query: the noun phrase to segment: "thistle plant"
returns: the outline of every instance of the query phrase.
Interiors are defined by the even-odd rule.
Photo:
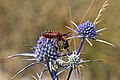
[[[69,69],[69,74],[68,72],[66,80],[70,80],[71,74],[74,69],[79,79],[80,72],[79,67],[83,67],[82,63],[83,64],[85,64],[91,62],[101,62],[101,60],[85,60],[81,59],[81,50],[84,43],[86,41],[91,45],[89,46],[93,46],[89,39],[91,39],[95,41],[104,43],[109,45],[115,47],[114,45],[108,42],[97,38],[97,36],[102,35],[98,32],[100,32],[107,29],[107,28],[98,29],[97,31],[96,27],[96,23],[97,25],[100,21],[98,20],[100,16],[101,16],[103,11],[104,11],[106,6],[108,5],[106,0],[99,12],[96,18],[93,22],[89,20],[84,22],[82,22],[85,17],[87,14],[94,1],[95,0],[92,0],[92,2],[89,7],[82,19],[80,24],[79,25],[75,24],[76,23],[71,20],[70,22],[77,28],[75,29],[74,29],[70,27],[66,26],[66,28],[67,28],[72,31],[72,32],[76,34],[76,36],[72,35],[73,36],[68,36],[69,33],[64,34],[60,32],[55,32],[51,30],[50,31],[46,31],[42,33],[41,34],[35,46],[33,46],[33,50],[34,49],[31,53],[25,53],[17,54],[10,56],[7,57],[9,58],[21,56],[26,57],[33,57],[31,58],[23,59],[29,61],[33,61],[35,62],[31,63],[22,69],[14,75],[11,79],[13,79],[21,73],[30,67],[36,64],[40,64],[45,66],[47,68],[40,73],[41,74],[37,73],[37,77],[33,76],[34,79],[37,80],[42,80],[42,76],[47,72],[49,72],[52,80],[58,80],[59,78],[58,79],[59,74],[60,74]],[[69,47],[71,47],[69,43],[69,39],[80,38],[81,40],[77,50],[71,52],[69,51]],[[66,38],[63,37],[65,36]]]

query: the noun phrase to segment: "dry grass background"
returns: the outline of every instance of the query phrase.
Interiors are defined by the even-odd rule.
[[[80,21],[86,10],[91,2],[91,0],[40,0],[0,0],[0,80],[10,80],[11,77],[18,71],[30,62],[25,61],[21,61],[20,58],[9,59],[5,59],[5,57],[14,54],[24,52],[28,52],[32,51],[28,48],[24,46],[27,45],[34,45],[40,34],[43,31],[51,29],[56,31],[60,31],[64,32],[69,31],[64,26],[68,25],[70,26],[68,10],[69,5],[71,6],[72,16],[72,20],[78,24],[79,24]],[[103,27],[108,27],[109,29],[101,33],[105,34],[99,38],[109,41],[109,42],[113,43],[116,47],[116,48],[106,45],[92,41],[95,47],[90,47],[86,42],[82,50],[83,53],[86,53],[80,56],[84,59],[99,59],[105,61],[102,63],[90,63],[88,64],[89,68],[84,65],[84,68],[81,68],[82,76],[83,76],[83,80],[120,80],[120,5],[120,1],[118,0],[109,0],[109,5],[101,18],[101,19],[105,19],[97,25],[97,29],[99,29]],[[18,76],[17,76],[15,80],[32,80],[34,79],[30,76],[35,74],[37,71],[41,71],[43,67],[42,65],[38,65],[32,67],[28,69]],[[95,0],[95,2],[92,7],[84,21],[89,20],[93,21],[97,15],[98,12],[105,0]],[[44,76],[43,80],[51,80],[49,79],[49,74],[45,75],[47,76]],[[74,73],[71,79],[71,80],[75,80],[74,77],[76,77]],[[64,80],[65,77],[61,76],[61,80]],[[77,43],[78,41],[80,39],[77,39]],[[70,49],[74,49],[74,47]],[[72,44],[71,47],[73,46]]]

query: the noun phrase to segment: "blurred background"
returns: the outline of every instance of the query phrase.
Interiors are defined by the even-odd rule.
[[[69,5],[71,8],[72,20],[77,24],[79,24],[81,20],[92,0],[0,0],[0,80],[8,80],[20,70],[24,67],[31,62],[21,60],[21,58],[5,59],[5,57],[15,54],[25,52],[31,52],[32,50],[28,47],[25,46],[34,46],[41,32],[45,31],[50,29],[56,31],[60,31],[64,33],[69,32],[69,30],[65,28],[66,25],[71,26],[70,22],[69,11]],[[92,47],[87,43],[85,42],[84,46],[82,49],[82,53],[81,58],[84,59],[94,59],[103,60],[103,62],[101,63],[90,63],[86,64],[89,66],[82,65],[85,67],[81,68],[81,72],[82,80],[120,80],[120,27],[120,0],[110,0],[108,1],[109,5],[103,13],[103,16],[99,19],[103,19],[100,23],[96,25],[96,28],[99,29],[105,27],[109,28],[107,30],[102,32],[103,35],[98,37],[101,39],[108,41],[112,43],[116,46],[115,48],[108,45],[91,40],[94,46]],[[39,72],[44,69],[44,66],[40,64],[41,65],[36,65],[31,67],[25,71],[15,78],[15,80],[34,80],[32,76],[32,75],[36,76],[36,72]],[[101,7],[105,0],[95,0],[95,1],[87,15],[83,21],[84,22],[88,20],[93,21],[96,17]],[[44,76],[43,75],[43,80],[50,80],[50,77],[48,73]],[[60,76],[60,80],[65,80],[66,71],[65,73],[61,75]],[[72,80],[76,80],[76,76],[74,72],[73,73],[71,79]],[[74,50],[73,42],[71,42],[70,51]],[[80,39],[76,39],[76,44],[79,44]]]

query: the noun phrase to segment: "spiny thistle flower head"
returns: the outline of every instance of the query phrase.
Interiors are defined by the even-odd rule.
[[[96,26],[90,21],[89,20],[85,22],[80,24],[80,25],[77,26],[72,20],[71,22],[74,26],[75,24],[76,29],[75,30],[67,26],[65,27],[67,28],[78,34],[80,36],[73,36],[68,38],[68,39],[73,38],[79,38],[77,37],[83,38],[87,38],[96,39],[96,36],[99,34],[97,33],[104,30],[107,28],[105,28],[98,30],[100,31],[96,30]]]
[[[77,26],[72,20],[71,23],[77,28],[75,30],[67,26],[65,27],[67,28],[78,34],[78,36],[72,36],[66,39],[77,38],[82,38],[83,39],[84,38],[92,47],[92,44],[89,40],[88,38],[94,39],[96,41],[104,43],[112,46],[115,47],[114,45],[106,41],[95,38],[99,35],[100,35],[99,32],[100,32],[107,29],[108,28],[104,28],[97,30],[96,31],[96,27],[92,22],[88,21],[85,22],[80,24],[80,25]]]
[[[11,79],[13,79],[18,75],[24,71],[28,68],[36,64],[41,63],[42,63],[46,66],[47,65],[46,62],[50,60],[51,60],[51,62],[57,59],[58,57],[57,51],[58,51],[55,45],[55,40],[53,39],[49,39],[42,36],[40,36],[38,40],[36,45],[34,47],[34,51],[31,53],[25,53],[17,54],[10,56],[8,56],[8,58],[22,56],[27,57],[31,57],[33,58],[25,59],[23,60],[31,61],[32,60],[36,62],[33,62],[28,65],[15,74]],[[51,64],[50,66],[52,66]]]
[[[71,65],[76,64],[80,62],[80,58],[78,54],[77,56],[75,51],[74,53],[69,56],[68,57],[68,61]]]
[[[42,35],[37,42],[36,46],[33,48],[35,49],[34,52],[37,56],[36,55],[36,59],[41,61],[46,59],[50,59],[50,58],[54,60],[57,59],[58,55],[57,53],[57,49],[54,44],[55,44],[55,40],[51,39],[44,38]]]
[[[77,30],[76,28],[77,34],[78,34],[84,37],[87,37],[95,39],[97,34],[96,31],[95,26],[91,23],[93,22],[87,21],[86,22],[79,25],[78,26]]]

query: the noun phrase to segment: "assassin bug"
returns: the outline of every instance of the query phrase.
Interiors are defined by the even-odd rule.
[[[65,39],[65,37],[68,37],[68,33],[64,34],[60,32],[55,32],[51,30],[49,30],[44,32],[40,35],[42,36],[49,39],[53,39],[54,40],[55,38],[56,42],[57,45],[60,51],[62,49],[67,49],[69,46],[68,40]]]

